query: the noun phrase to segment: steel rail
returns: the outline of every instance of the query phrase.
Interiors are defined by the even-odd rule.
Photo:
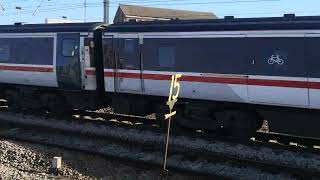
[[[235,164],[244,165],[248,165],[274,171],[286,172],[301,176],[305,176],[306,175],[314,177],[320,177],[320,172],[316,170],[312,169],[305,169],[294,167],[284,164],[277,164],[273,162],[268,162],[257,160],[250,159],[240,158],[239,157],[221,153],[214,153],[206,150],[198,149],[189,149],[184,147],[174,146],[173,145],[172,152],[178,154],[185,154],[190,156],[194,156],[194,154],[200,155],[204,157],[204,159],[211,159],[215,160],[220,159],[220,161],[226,160],[231,161]],[[38,125],[33,124],[29,124],[25,121],[15,122],[12,119],[7,121],[15,124],[20,127],[26,128],[37,129],[38,132],[40,128],[41,129],[45,129],[45,131],[52,130],[50,131],[57,130],[66,133],[70,135],[77,135],[83,134],[98,138],[108,139],[114,141],[118,141],[118,143],[124,143],[129,144],[136,145],[137,143],[142,144],[148,149],[156,148],[154,143],[131,141],[133,140],[120,139],[117,137],[109,137],[106,135],[104,136],[100,134],[95,134],[95,132],[87,133],[81,132],[77,132],[77,130],[69,131],[65,129],[54,128],[49,125],[46,126],[38,124]],[[88,125],[89,124],[97,126],[106,125],[103,121],[90,121],[81,119]],[[0,133],[1,136],[8,132]],[[66,121],[66,125],[71,122]],[[74,129],[71,126],[69,129],[70,130]],[[73,121],[77,123],[77,120]],[[186,152],[187,149],[190,152]],[[20,137],[25,137],[24,135]],[[157,146],[161,145],[161,143]]]

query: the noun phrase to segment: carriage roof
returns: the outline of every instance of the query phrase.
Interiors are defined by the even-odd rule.
[[[25,24],[5,25],[0,25],[0,33],[26,33],[45,32],[85,32],[92,31],[94,27],[95,27],[100,23],[66,23],[62,24]]]
[[[237,31],[260,30],[291,30],[320,29],[320,16],[302,16],[298,17],[292,14],[290,14],[283,17],[255,18],[242,18],[226,17],[222,19],[202,20],[175,20],[163,21],[141,22],[130,22],[115,24],[109,26],[104,30],[107,32],[176,32],[199,31]]]

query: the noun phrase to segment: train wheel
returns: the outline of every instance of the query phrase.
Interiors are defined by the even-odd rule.
[[[166,115],[168,111],[169,113],[169,108],[167,106],[163,105],[158,105],[156,108],[156,121],[158,126],[162,128],[166,128],[167,126],[167,121],[165,119],[165,113]]]
[[[116,97],[112,99],[112,107],[114,108],[114,112],[120,114],[130,114],[130,104],[128,98],[118,97]]]
[[[165,119],[165,115],[169,113],[169,109],[168,106],[164,105],[160,105],[157,107],[156,114],[156,119],[157,125],[165,131],[168,127],[168,120]],[[171,131],[182,133],[183,133],[186,131],[191,130],[183,126],[179,123],[179,118],[181,118],[181,114],[182,112],[181,108],[178,107],[174,109],[177,113],[173,118],[172,116],[171,123]]]
[[[7,90],[5,93],[5,99],[6,99],[9,106],[9,108],[20,108],[20,104],[21,106],[20,102],[21,96],[19,92],[15,90]]]
[[[234,111],[232,112],[227,112],[229,113],[229,117],[226,122],[223,122],[226,124],[225,129],[227,133],[227,136],[244,139],[242,138],[248,138],[252,137],[255,133],[261,126],[260,119],[259,121],[259,116],[252,112],[243,112],[239,111],[239,112]]]
[[[41,99],[43,106],[47,109],[52,113],[58,115],[62,115],[72,109],[71,108],[71,107],[67,105],[69,104],[65,102],[63,98],[58,95],[54,94],[44,94]]]

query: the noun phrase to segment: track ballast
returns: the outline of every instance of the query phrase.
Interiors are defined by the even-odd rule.
[[[20,129],[13,128],[13,131],[2,131],[1,136],[8,138],[12,138],[20,140],[28,140],[39,143],[43,143],[96,153],[114,157],[127,159],[131,161],[138,161],[155,165],[161,165],[164,140],[165,135],[157,127],[151,126],[147,131],[139,125],[131,125],[134,123],[126,123],[119,128],[112,123],[99,120],[90,120],[84,118],[71,120],[72,119],[62,120],[31,116],[21,114],[2,112],[0,115],[1,122],[6,122],[12,124]],[[234,169],[233,172],[238,172],[248,178],[250,174],[248,171],[239,171],[239,167],[247,167],[244,169],[249,169],[252,176],[252,169],[268,173],[279,173],[293,175],[300,177],[307,175],[311,177],[316,177],[320,176],[320,163],[320,157],[309,152],[289,152],[286,148],[274,150],[264,146],[250,145],[246,145],[228,142],[214,142],[199,138],[173,135],[170,144],[170,158],[169,164],[171,168],[197,173],[222,176],[218,167],[222,168],[229,164]],[[98,145],[108,145],[108,148],[115,147],[114,151],[124,149],[128,149],[117,155],[105,153],[108,152],[114,152],[109,149],[105,151],[98,151],[105,148]],[[57,139],[62,139],[66,140],[77,139],[78,144],[62,142],[57,141]],[[195,164],[202,168],[197,169],[192,166],[188,167],[181,166],[181,164]],[[140,157],[128,157],[122,155],[141,154],[145,154]],[[150,157],[150,162],[141,161],[141,157]],[[183,162],[177,163],[177,156],[185,160]],[[122,116],[123,120],[136,117],[130,117]],[[87,142],[91,142],[90,146],[86,146]],[[203,172],[200,170],[206,170],[209,172]],[[137,122],[142,120],[135,119]],[[216,167],[212,169],[207,167]],[[178,167],[175,163],[180,164]],[[309,156],[305,157],[305,153]],[[151,121],[146,119],[144,121]]]

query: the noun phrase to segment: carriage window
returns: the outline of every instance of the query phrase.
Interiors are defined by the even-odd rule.
[[[128,53],[133,53],[135,48],[135,43],[134,39],[126,39],[125,42],[125,52]]]
[[[15,52],[15,56],[14,63],[21,64],[28,64],[29,60],[34,58],[32,57],[36,55],[32,53],[33,48],[31,43],[25,40],[20,40],[20,42],[16,42]]]
[[[10,49],[9,45],[0,45],[0,62],[8,62],[10,59]]]
[[[66,57],[71,57],[75,54],[74,53],[75,50],[76,44],[75,40],[71,39],[64,39],[62,45],[62,55]]]
[[[175,53],[175,48],[173,47],[160,47],[158,51],[158,59],[160,67],[169,68],[174,67],[175,63],[176,56]]]

